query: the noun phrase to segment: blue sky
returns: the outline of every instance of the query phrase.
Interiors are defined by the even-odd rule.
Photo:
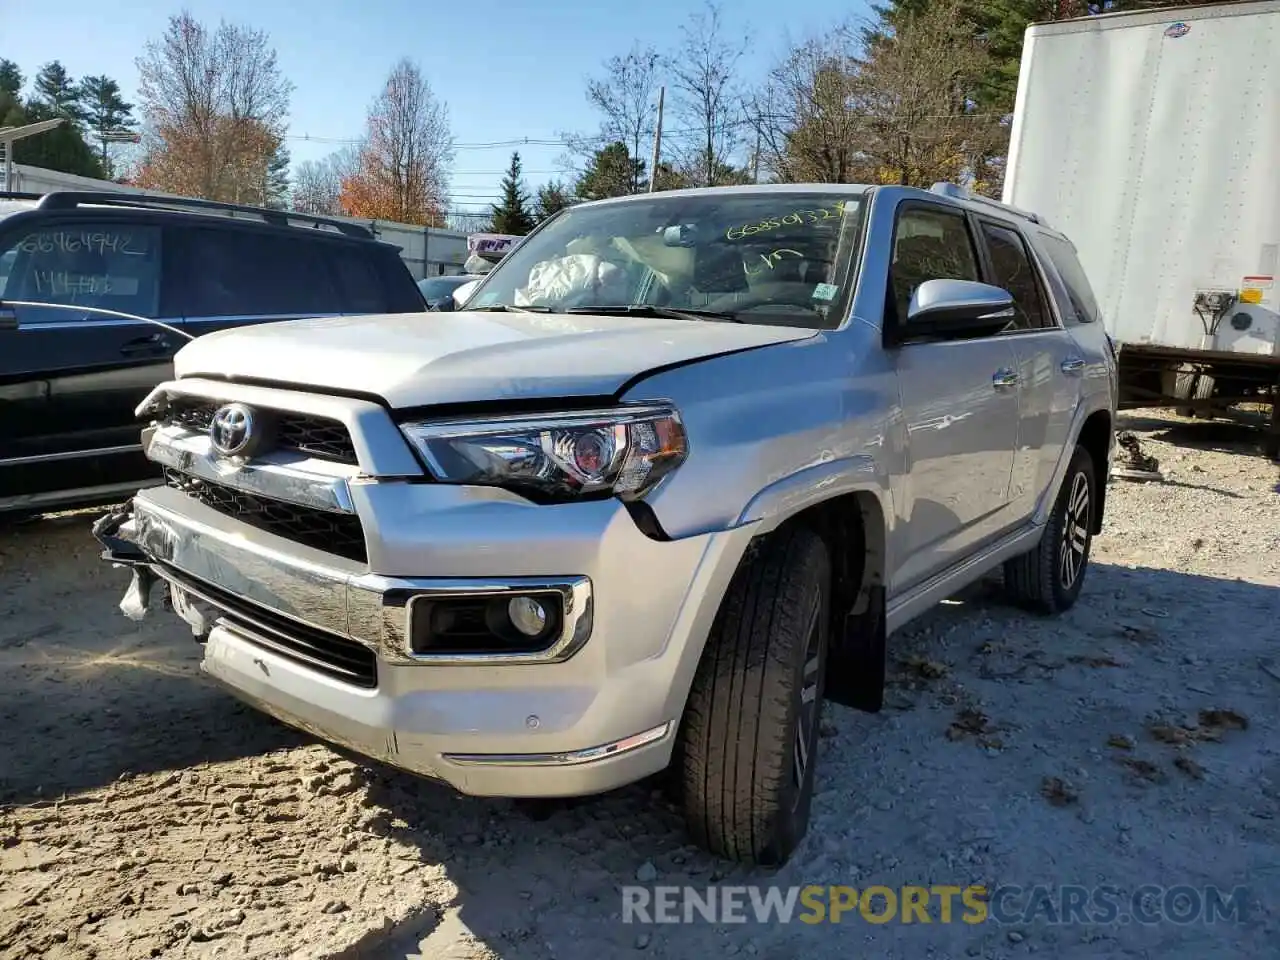
[[[197,18],[210,25],[223,18],[267,31],[277,49],[283,71],[294,84],[289,145],[294,160],[318,159],[360,134],[367,108],[395,59],[407,55],[419,63],[439,97],[448,104],[457,150],[452,181],[456,209],[480,209],[494,195],[513,146],[476,146],[520,139],[547,140],[566,130],[594,132],[599,122],[584,98],[584,81],[610,55],[626,52],[636,40],[668,49],[679,43],[679,24],[701,5],[700,0],[576,3],[565,0],[426,3],[403,0],[327,0],[305,5],[276,0],[201,0],[188,5]],[[131,0],[0,0],[0,56],[17,61],[29,78],[42,63],[58,58],[74,76],[102,73],[115,77],[131,100],[137,88],[134,59],[148,40],[158,37],[180,4]],[[748,29],[754,39],[743,67],[749,77],[761,74],[793,40],[818,32],[846,17],[867,14],[863,0],[729,0],[723,6],[730,29]],[[564,148],[556,145],[519,146],[530,187],[553,177]]]

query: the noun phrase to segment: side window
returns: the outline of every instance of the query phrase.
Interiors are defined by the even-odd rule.
[[[377,313],[389,310],[384,288],[376,265],[363,249],[335,246],[328,252],[340,298],[335,309],[345,313]]]
[[[989,252],[993,274],[991,282],[1009,291],[1014,299],[1016,317],[1012,325],[1013,329],[1034,329],[1053,326],[1054,322],[1044,303],[1039,281],[1021,236],[1014,230],[985,221],[980,226]]]
[[[0,298],[44,302],[97,308],[150,317],[158,316],[160,279],[161,235],[158,227],[136,224],[85,221],[77,222],[60,221],[17,232],[0,246],[0,263],[4,264]],[[78,318],[63,311],[33,311],[23,322],[53,322]]]
[[[1077,322],[1094,322],[1100,319],[1100,311],[1090,284],[1073,247],[1070,243],[1060,238],[1041,234],[1041,241],[1050,259],[1057,270],[1067,290],[1068,296]]]
[[[931,279],[980,280],[977,259],[965,216],[960,213],[933,207],[908,207],[899,214],[896,226],[891,274],[892,305],[899,322],[905,322],[912,294],[920,284]]]
[[[175,231],[181,256],[177,273],[184,281],[175,289],[183,305],[184,317],[255,316],[288,316],[342,312],[320,244],[270,233],[242,230],[198,227]]]

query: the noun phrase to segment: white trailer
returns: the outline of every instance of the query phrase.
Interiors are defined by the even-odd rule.
[[[1004,202],[1035,211],[1073,240],[1098,301],[1106,328],[1120,347],[1122,406],[1168,405],[1201,412],[1273,397],[1269,453],[1280,453],[1280,168],[1280,1],[1265,0],[1105,15],[1033,25],[1026,30],[1003,196]]]

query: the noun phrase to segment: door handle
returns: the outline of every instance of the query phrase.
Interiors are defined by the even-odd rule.
[[[1064,374],[1071,375],[1080,373],[1086,365],[1085,360],[1079,357],[1069,357],[1061,362],[1060,368]]]
[[[127,357],[132,356],[160,354],[166,353],[169,349],[171,343],[163,334],[158,333],[147,336],[141,337],[125,342],[120,349],[120,354]]]
[[[1017,372],[1008,368],[1001,368],[994,373],[992,379],[993,388],[999,391],[1004,391],[1016,387],[1021,380]]]

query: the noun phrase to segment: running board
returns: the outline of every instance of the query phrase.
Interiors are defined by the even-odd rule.
[[[1017,532],[995,543],[985,550],[936,575],[889,602],[886,614],[886,635],[890,634],[984,575],[1010,558],[1023,554],[1037,545],[1044,530],[1043,526],[1037,525]]]

